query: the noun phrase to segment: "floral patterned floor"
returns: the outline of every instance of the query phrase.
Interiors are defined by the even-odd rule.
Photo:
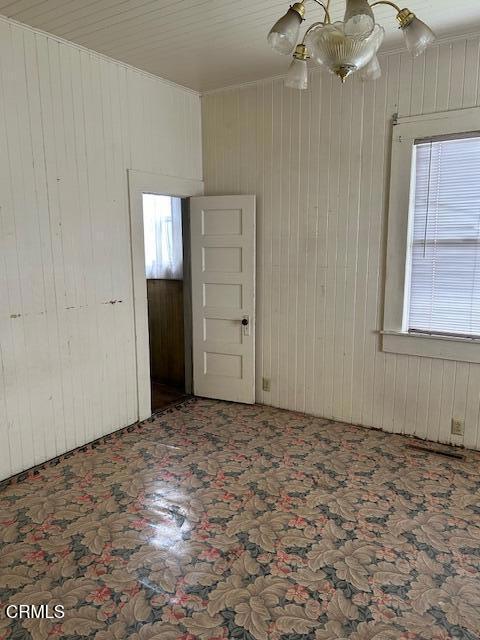
[[[139,430],[121,435],[95,449],[77,454],[0,494],[0,598],[2,612],[6,604],[64,604],[66,614],[64,620],[11,622],[0,614],[0,639],[91,638],[98,640],[219,640],[223,639],[410,640],[476,639],[480,638],[480,456],[473,453],[463,462],[408,449],[404,438],[268,408],[198,400],[161,416]]]

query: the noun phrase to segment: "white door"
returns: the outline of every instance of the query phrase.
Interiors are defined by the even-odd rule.
[[[192,276],[193,354],[193,383],[195,395],[251,404],[255,403],[255,196],[213,196],[190,198]]]

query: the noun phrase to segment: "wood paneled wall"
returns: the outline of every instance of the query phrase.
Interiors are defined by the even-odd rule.
[[[127,168],[187,178],[201,179],[201,131],[199,95],[28,28],[0,18],[0,480],[137,420],[137,404]]]
[[[406,53],[380,56],[384,76],[377,82],[364,84],[357,78],[349,79],[343,88],[335,77],[318,71],[312,74],[310,91],[297,92],[284,88],[282,79],[272,79],[203,96],[204,166],[207,194],[257,193],[258,226],[257,297],[257,400],[264,403],[438,441],[464,443],[467,447],[480,448],[480,365],[382,353],[380,349],[389,168],[392,115],[413,115],[480,105],[479,62],[479,38],[471,37],[440,44],[415,61]],[[464,417],[466,424],[465,440],[450,436],[451,416]],[[271,379],[271,393],[262,392],[262,375]]]
[[[152,380],[184,389],[185,381],[185,369],[184,321],[183,302],[183,280],[167,280],[153,279],[147,281],[148,309],[150,347],[150,367]]]

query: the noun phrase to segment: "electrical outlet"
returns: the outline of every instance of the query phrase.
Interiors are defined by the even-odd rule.
[[[265,378],[265,376],[262,380],[262,387],[263,391],[268,392],[272,391],[271,390],[271,381],[269,378]]]
[[[464,436],[465,426],[464,420],[457,418],[452,418],[451,432],[453,434],[451,435]]]

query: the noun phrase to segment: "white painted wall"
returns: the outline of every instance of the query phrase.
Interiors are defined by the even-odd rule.
[[[394,112],[404,116],[480,105],[479,64],[479,38],[472,37],[438,45],[414,62],[407,53],[382,56],[383,78],[375,83],[362,84],[358,79],[349,79],[344,87],[331,75],[314,72],[310,92],[285,90],[282,79],[272,79],[203,96],[204,168],[207,194],[257,193],[258,226],[257,339],[257,399],[262,403],[445,442],[453,441],[449,433],[452,414],[466,420],[465,446],[480,449],[479,405],[480,401],[480,365],[382,353],[378,333],[382,323],[383,285],[389,167],[390,122]],[[262,376],[271,377],[271,393],[262,392]]]
[[[127,168],[193,179],[201,179],[201,135],[199,95],[28,28],[0,18],[0,479],[29,467],[135,421],[138,415],[136,383]]]

